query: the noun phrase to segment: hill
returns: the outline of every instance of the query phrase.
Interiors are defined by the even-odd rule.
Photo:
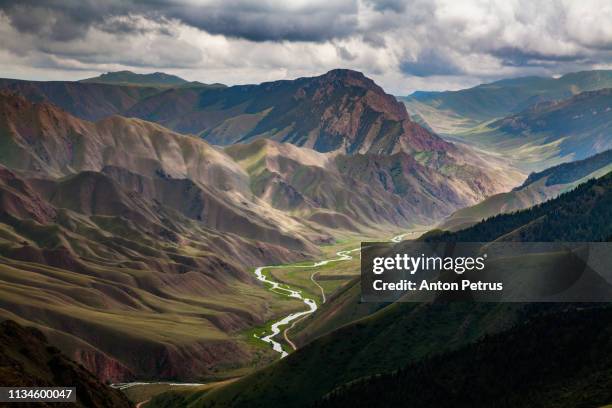
[[[458,210],[440,224],[437,228],[453,231],[466,228],[478,222],[501,213],[508,213],[530,207],[556,197],[593,178],[600,178],[612,170],[612,149],[588,158],[573,162],[561,164],[537,173],[531,173],[522,185],[515,188],[511,191],[494,195],[475,205]]]
[[[158,72],[146,74],[139,74],[126,70],[124,71],[108,72],[95,77],[81,80],[78,82],[93,83],[100,83],[122,85],[133,85],[148,86],[163,87],[184,85],[189,82],[177,76],[166,74],[162,72]]]
[[[524,406],[535,407],[550,407],[604,406],[612,401],[609,372],[612,365],[610,354],[612,344],[609,340],[612,311],[608,308],[554,313],[542,316],[504,332],[486,337],[474,344],[463,347],[458,350],[403,367],[395,372],[366,379],[338,388],[314,406],[319,407],[378,407],[401,406],[420,407],[464,407],[485,406],[508,407]]]
[[[348,155],[320,152],[270,140],[262,139],[246,144],[239,144],[227,147],[224,151],[249,174],[252,193],[275,208],[306,218],[321,225],[356,231],[365,226],[388,225],[388,229],[415,224],[427,224],[458,207],[477,199],[473,191],[465,187],[449,188],[447,178],[418,162],[405,152],[388,155],[362,154]]]
[[[0,79],[0,89],[18,93],[27,98],[32,102],[49,102],[80,118],[88,120],[98,120],[124,111],[128,109],[141,99],[159,92],[160,88],[139,86],[124,86],[101,83],[87,83],[64,81],[43,82],[8,79]]]
[[[101,382],[92,374],[80,365],[69,359],[56,348],[50,345],[40,331],[30,327],[23,327],[13,321],[8,320],[0,323],[0,383],[7,387],[23,387],[32,386],[43,387],[56,386],[76,387],[77,403],[37,403],[36,406],[48,407],[55,406],[74,406],[86,408],[90,407],[127,408],[133,406],[123,394]]]
[[[528,209],[508,214],[497,215],[466,229],[455,232],[431,233],[423,238],[432,241],[485,242],[498,240],[536,242],[561,241],[605,241],[612,236],[612,171],[598,179],[592,179],[573,190],[565,193],[556,198]]]

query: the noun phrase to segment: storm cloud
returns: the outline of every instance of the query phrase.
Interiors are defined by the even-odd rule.
[[[354,68],[372,76],[392,93],[403,94],[418,89],[456,88],[503,77],[525,75],[553,75],[579,69],[612,67],[612,4],[606,0],[545,0],[536,2],[523,0],[486,1],[474,0],[292,0],[152,0],[81,0],[30,0],[14,1],[0,0],[0,76],[17,76],[41,79],[74,79],[76,70],[85,76],[118,69],[132,69],[139,72],[163,69],[190,79],[208,82],[243,83],[318,74],[337,67]]]

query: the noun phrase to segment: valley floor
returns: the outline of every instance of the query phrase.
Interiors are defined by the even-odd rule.
[[[420,227],[397,234],[391,238],[359,237],[352,237],[340,240],[333,244],[321,246],[324,260],[303,262],[284,265],[272,265],[255,268],[254,273],[272,294],[275,301],[297,305],[302,304],[296,312],[294,307],[278,307],[277,310],[292,310],[286,316],[276,317],[265,324],[242,332],[241,337],[249,343],[266,351],[264,359],[270,363],[289,354],[298,348],[301,343],[296,338],[305,332],[308,326],[308,316],[316,312],[327,299],[351,281],[358,279],[360,272],[360,243],[370,241],[387,241],[398,242],[404,239],[415,238],[429,229]],[[169,391],[190,393],[205,391],[227,384],[261,366],[262,361],[252,362],[252,366],[241,369],[224,372],[221,380],[202,383],[158,382],[138,382],[114,385],[120,389],[134,402],[143,408],[148,400],[157,395]],[[275,352],[271,358],[268,353],[269,349]]]

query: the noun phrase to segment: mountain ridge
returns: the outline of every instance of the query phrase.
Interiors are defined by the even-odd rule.
[[[189,82],[175,75],[168,74],[161,72],[157,72],[145,74],[140,74],[127,70],[122,71],[107,72],[95,77],[79,80],[78,82],[89,83],[123,84],[124,85],[167,86],[176,86],[186,84]]]

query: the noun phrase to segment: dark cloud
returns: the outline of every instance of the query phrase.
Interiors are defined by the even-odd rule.
[[[397,13],[401,13],[405,11],[407,6],[408,1],[402,0],[366,0],[365,2],[376,10],[381,12],[388,11],[392,11]]]
[[[400,69],[403,73],[420,77],[454,75],[459,75],[464,73],[453,61],[434,49],[425,49],[418,57],[416,60],[405,60],[400,63]]]
[[[299,76],[314,74],[345,65],[374,76],[380,81],[405,90],[407,81],[420,86],[429,85],[427,77],[436,76],[436,83],[455,87],[461,82],[472,84],[481,79],[491,80],[518,75],[547,75],[595,67],[604,68],[612,64],[612,11],[607,0],[518,0],[462,1],[430,0],[0,0],[0,65],[5,71],[18,72],[17,64],[25,69],[40,68],[39,72],[80,69],[89,71],[136,67],[161,69],[174,68],[194,71],[194,78],[209,82],[205,76],[212,72],[219,75],[215,80],[225,81],[224,76],[228,75],[242,82],[271,79],[272,75]]]
[[[515,47],[501,47],[501,48],[491,51],[491,55],[499,58],[504,65],[516,67],[539,66],[548,66],[552,63],[564,63],[571,62],[575,63],[580,62],[588,62],[588,58],[584,54],[580,53],[562,55],[553,53],[549,54],[525,50]]]
[[[97,26],[103,29],[112,29],[113,25],[108,22],[116,17],[144,16],[154,20],[165,20],[176,19],[185,24],[211,33],[257,41],[313,41],[318,42],[350,36],[357,26],[357,13],[358,9],[356,0],[345,0],[330,2],[315,2],[301,6],[295,6],[289,1],[254,1],[241,0],[211,1],[197,5],[187,1],[157,0],[152,1],[134,0],[100,0],[67,1],[51,0],[32,0],[14,1],[0,0],[0,7],[19,31],[47,36],[52,39],[67,40],[79,38],[90,26]],[[129,32],[129,25],[122,26],[115,21],[114,26],[119,34]]]

